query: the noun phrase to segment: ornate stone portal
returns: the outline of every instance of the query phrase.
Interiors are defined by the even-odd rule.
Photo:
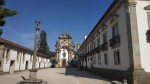
[[[68,67],[69,63],[71,63],[72,60],[74,56],[74,47],[75,47],[73,42],[71,41],[72,37],[66,33],[63,34],[58,37],[58,42],[57,40],[55,47],[56,45],[56,55],[57,67]]]

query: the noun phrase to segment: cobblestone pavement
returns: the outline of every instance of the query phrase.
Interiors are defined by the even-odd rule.
[[[107,79],[97,75],[95,75],[91,73],[84,71],[79,71],[75,68],[71,69],[72,68],[48,68],[46,69],[42,69],[38,70],[37,77],[39,79],[43,79],[43,80],[48,82],[48,84],[110,84],[110,81],[112,80]],[[15,84],[20,81],[24,79],[21,78],[21,76],[25,76],[23,77],[28,78],[29,72],[27,71],[21,71],[23,72],[18,72],[11,74],[0,75],[0,84]]]

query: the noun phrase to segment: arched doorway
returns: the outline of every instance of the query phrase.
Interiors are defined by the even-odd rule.
[[[14,73],[15,67],[15,61],[13,60],[11,60],[10,65],[9,73]]]
[[[62,60],[62,68],[65,68],[66,66],[66,59]]]

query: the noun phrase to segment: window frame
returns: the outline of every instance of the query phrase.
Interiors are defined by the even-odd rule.
[[[6,52],[6,58],[9,58],[10,52],[9,48]]]
[[[105,65],[108,65],[109,64],[108,59],[108,53],[104,53],[104,61]]]
[[[2,67],[2,61],[0,61],[0,67]]]
[[[98,63],[101,64],[101,55],[99,53],[98,58]]]
[[[119,35],[119,26],[117,21],[112,27],[112,37],[120,36]],[[116,32],[117,30],[117,34],[115,34]],[[116,29],[116,30],[115,31],[115,29]]]
[[[103,43],[107,42],[107,32],[104,32],[103,35]]]
[[[121,64],[120,51],[118,50],[116,50],[113,52],[114,56],[114,64],[117,65],[121,65]],[[118,53],[116,57],[115,52],[117,52]],[[116,59],[117,59],[117,60],[116,61]]]

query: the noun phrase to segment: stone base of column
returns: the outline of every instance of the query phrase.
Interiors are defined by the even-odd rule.
[[[37,73],[38,69],[32,69],[30,70],[29,71],[29,79],[24,80],[17,83],[18,84],[47,84],[47,82],[42,80],[43,79],[37,79]]]
[[[29,79],[27,79],[33,81],[37,79],[37,73],[38,69],[32,69],[30,70],[29,71]]]
[[[144,69],[140,68],[136,68],[132,69],[130,68],[128,72],[125,73],[124,78],[127,79],[129,84],[150,84],[150,76],[146,71],[145,73]]]
[[[21,81],[18,83],[16,84],[47,84],[47,82],[42,80],[43,79],[36,79],[38,80],[30,81],[32,80],[27,80]]]

